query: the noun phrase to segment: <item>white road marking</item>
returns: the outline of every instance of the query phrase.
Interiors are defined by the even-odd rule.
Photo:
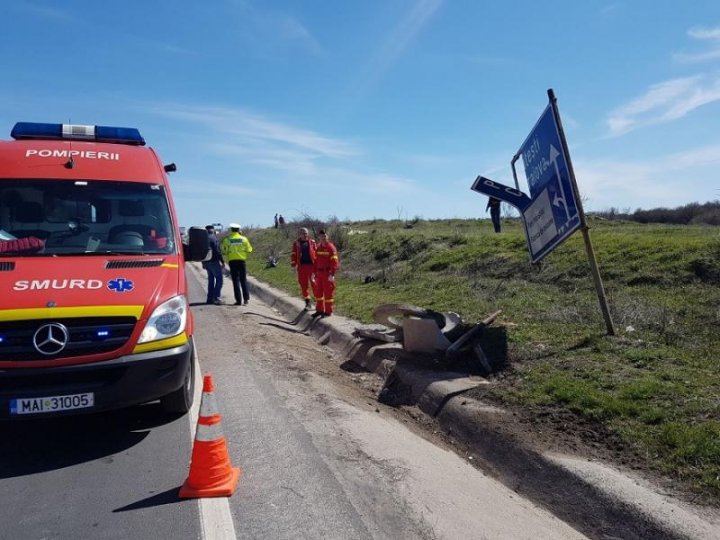
[[[228,498],[221,497],[198,499],[201,525],[201,537],[205,540],[237,540]],[[202,394],[203,376],[200,370],[199,364],[196,359],[195,366],[196,380],[193,405],[188,415],[190,423],[191,440],[194,440]],[[199,356],[196,349],[196,356]]]

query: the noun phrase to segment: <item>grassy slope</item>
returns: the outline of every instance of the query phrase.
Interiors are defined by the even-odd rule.
[[[370,221],[331,226],[331,234],[341,248],[342,270],[338,278],[337,312],[364,322],[372,322],[372,310],[377,304],[389,302],[409,303],[441,311],[456,311],[468,322],[476,321],[499,308],[508,333],[510,366],[496,387],[497,398],[518,405],[566,410],[585,421],[601,424],[652,466],[716,497],[720,494],[720,233],[714,227],[646,225],[623,222],[591,222],[591,235],[618,335],[607,338],[581,235],[577,233],[545,259],[540,266],[530,265],[524,234],[518,222],[505,222],[503,234],[493,234],[488,220],[418,221],[409,229],[401,221]],[[264,229],[249,232],[257,252],[248,269],[255,277],[296,294],[295,278],[287,263],[295,225],[286,230]],[[264,264],[270,254],[280,257],[280,267],[267,269]],[[372,275],[378,281],[362,284],[365,275]]]

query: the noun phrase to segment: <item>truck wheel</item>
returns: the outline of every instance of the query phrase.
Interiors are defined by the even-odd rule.
[[[195,356],[195,352],[194,343],[191,341],[192,352],[188,370],[185,376],[183,384],[180,388],[165,396],[160,399],[161,405],[164,410],[169,413],[185,414],[189,411],[193,403],[195,380],[194,370]]]

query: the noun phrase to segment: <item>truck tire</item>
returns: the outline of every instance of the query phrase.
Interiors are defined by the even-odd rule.
[[[184,414],[189,411],[193,403],[195,382],[195,374],[194,365],[196,360],[194,343],[191,338],[191,359],[188,370],[185,376],[183,384],[180,388],[161,398],[160,401],[162,407],[165,412],[173,414]]]

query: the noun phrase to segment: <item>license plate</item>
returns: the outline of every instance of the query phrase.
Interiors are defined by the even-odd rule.
[[[76,409],[89,408],[94,406],[94,393],[83,393],[71,395],[42,397],[36,398],[19,398],[10,400],[10,415],[37,414],[65,411]]]

